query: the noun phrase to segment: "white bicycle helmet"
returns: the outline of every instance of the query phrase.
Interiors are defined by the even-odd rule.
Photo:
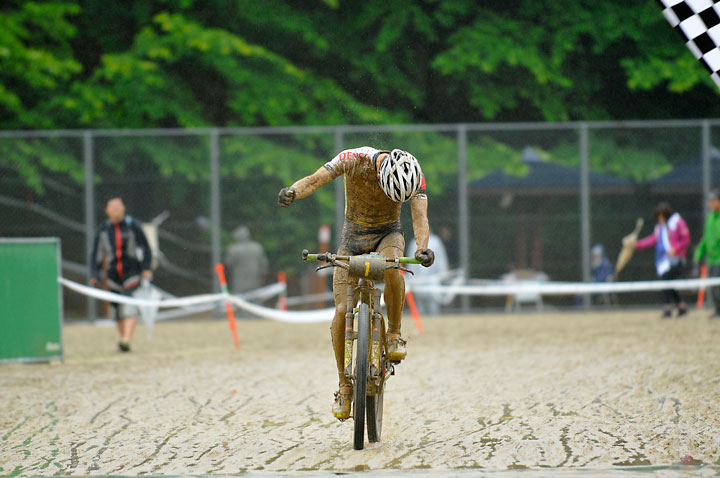
[[[390,199],[396,202],[405,202],[418,192],[421,186],[422,178],[422,172],[419,163],[415,157],[409,153],[398,149],[394,149],[382,161],[379,168],[379,180],[381,188]]]

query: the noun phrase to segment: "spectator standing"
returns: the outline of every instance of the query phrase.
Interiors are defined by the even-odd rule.
[[[126,209],[121,197],[110,198],[106,205],[106,213],[109,219],[101,227],[96,234],[90,259],[90,283],[95,286],[99,284],[101,276],[103,263],[108,259],[108,266],[105,272],[107,276],[109,289],[114,292],[129,296],[140,287],[142,279],[150,280],[152,276],[151,265],[152,254],[147,240],[139,223],[126,213]],[[134,306],[125,304],[111,303],[120,337],[118,347],[121,352],[129,352],[131,339],[137,322],[138,309]]]
[[[613,280],[613,267],[607,255],[603,244],[595,244],[591,250],[591,255],[592,277],[593,282],[608,282]]]
[[[708,197],[709,213],[706,219],[704,229],[704,233],[696,249],[693,257],[694,261],[693,275],[698,276],[699,262],[706,258],[708,269],[708,276],[713,277],[720,276],[720,190],[716,189],[711,191]],[[711,287],[710,294],[715,309],[710,318],[716,318],[720,317],[720,287]]]
[[[257,289],[263,284],[268,271],[268,260],[263,246],[257,242],[252,240],[250,231],[247,226],[242,225],[233,230],[233,242],[226,251],[225,262],[230,272],[229,288],[232,294],[239,294]]]
[[[655,246],[655,264],[657,274],[660,280],[673,280],[681,278],[685,269],[687,247],[690,242],[690,236],[688,228],[682,217],[674,211],[670,204],[666,202],[659,202],[654,211],[656,225],[651,235],[637,241],[635,248],[639,250]],[[664,306],[662,318],[671,318],[673,303],[677,306],[677,318],[684,316],[687,312],[687,306],[676,289],[667,289],[662,291]]]
[[[614,268],[607,255],[603,244],[598,243],[593,246],[591,250],[591,266],[592,282],[599,283],[610,282],[614,280]],[[611,305],[614,301],[614,297],[608,293],[591,294],[591,301],[600,301],[606,305]],[[581,304],[583,296],[576,297],[576,303]]]

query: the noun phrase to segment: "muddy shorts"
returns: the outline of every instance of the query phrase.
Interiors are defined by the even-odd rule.
[[[404,255],[404,238],[400,221],[380,226],[365,226],[345,220],[343,227],[338,255],[356,255],[377,252],[389,257]],[[357,279],[350,280],[347,269],[336,267],[333,276],[333,284],[336,300],[345,296],[348,283],[357,284]]]

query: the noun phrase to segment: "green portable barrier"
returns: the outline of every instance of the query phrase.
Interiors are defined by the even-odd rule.
[[[62,328],[62,291],[58,280],[61,265],[60,242],[59,238],[0,238],[0,363],[9,362],[29,362],[63,360]]]

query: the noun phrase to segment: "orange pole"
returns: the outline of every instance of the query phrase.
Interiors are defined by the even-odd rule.
[[[277,309],[285,311],[287,310],[287,282],[286,273],[283,271],[279,271],[277,274],[277,281],[285,286],[285,290],[279,295],[277,303]]]
[[[421,320],[419,312],[417,309],[412,292],[408,290],[406,293],[406,299],[411,312],[411,314],[418,332],[421,334],[425,331]]]
[[[406,289],[406,300],[410,309],[413,320],[417,330],[420,334],[424,333],[424,328],[421,320],[420,315],[415,302],[412,292]],[[400,271],[403,276],[405,275],[404,271]]]
[[[697,307],[698,309],[702,309],[704,303],[705,293],[705,288],[703,288],[699,290],[698,294],[697,303]],[[700,269],[700,278],[706,278],[708,272],[707,267],[708,266],[703,264]]]
[[[234,343],[236,348],[239,348],[239,341],[236,324],[234,316],[234,312],[231,304],[229,301],[225,301],[227,315]],[[228,290],[225,273],[223,263],[218,263],[215,267],[216,272],[218,276],[221,287],[222,292],[226,294],[228,293]]]

